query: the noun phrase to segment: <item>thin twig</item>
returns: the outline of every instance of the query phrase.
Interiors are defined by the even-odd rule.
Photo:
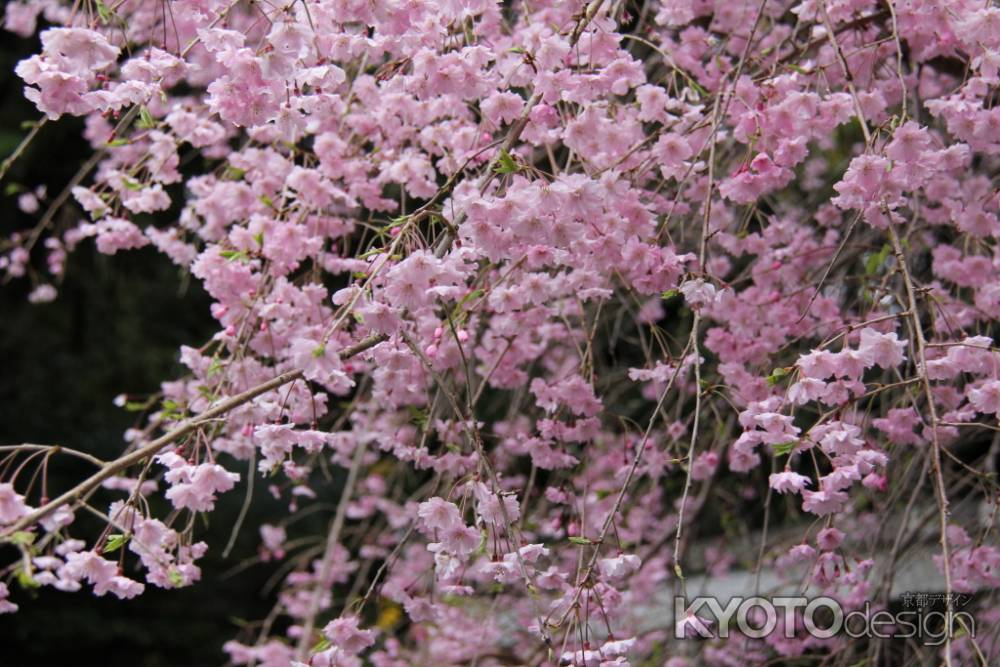
[[[33,124],[30,131],[14,150],[0,165],[0,180],[2,180],[7,173],[9,169],[25,150],[40,130],[46,124],[48,117],[42,117]]]
[[[917,372],[923,386],[931,423],[931,459],[933,484],[938,506],[940,536],[946,591],[946,612],[952,614],[952,584],[949,543],[947,534],[948,520],[948,501],[941,464],[941,448],[938,432],[940,422],[931,385],[927,372],[926,342],[918,312],[914,285],[909,271],[905,254],[895,227],[890,222],[889,233],[900,272],[904,281],[917,356],[916,362]],[[948,667],[952,666],[952,649],[950,633],[947,633],[945,644],[945,663]]]
[[[315,580],[307,614],[305,618],[297,649],[300,659],[305,660],[312,644],[312,637],[316,619],[320,609],[324,591],[328,588],[335,548],[339,545],[340,536],[346,517],[346,511],[354,490],[366,449],[366,444],[363,440],[357,444],[347,478],[338,503],[336,511],[328,532],[319,572]]]

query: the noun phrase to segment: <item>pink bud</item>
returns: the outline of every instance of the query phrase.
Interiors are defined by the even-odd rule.
[[[461,330],[457,332],[457,338],[459,342],[466,342],[469,338],[469,336],[467,332],[463,330]]]
[[[435,339],[440,339],[443,335],[443,328],[441,327],[437,327],[434,331],[433,335]]]
[[[872,472],[865,477],[862,481],[863,485],[870,490],[884,492],[887,490],[887,478],[875,472]]]
[[[432,344],[426,347],[424,351],[427,357],[431,358],[435,357],[438,349],[436,345]]]

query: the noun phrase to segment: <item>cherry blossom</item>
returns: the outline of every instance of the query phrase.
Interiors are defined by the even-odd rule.
[[[225,653],[240,665],[580,664],[752,665],[792,659],[864,661],[877,646],[854,638],[818,639],[797,616],[789,635],[690,641],[713,628],[694,614],[659,622],[665,592],[751,568],[854,609],[888,607],[900,562],[935,560],[946,592],[975,592],[975,613],[996,614],[994,438],[1000,406],[1000,353],[994,344],[1000,309],[1000,200],[995,189],[1000,138],[1000,9],[963,0],[936,2],[693,0],[654,3],[460,1],[244,3],[204,0],[104,3],[16,0],[5,7],[5,28],[22,39],[40,33],[40,49],[15,68],[43,126],[77,115],[94,156],[61,195],[11,182],[27,227],[0,242],[0,274],[34,304],[60,298],[74,252],[158,254],[208,294],[215,332],[180,349],[181,370],[150,397],[119,402],[138,417],[120,457],[104,463],[66,445],[4,445],[0,470],[0,530],[9,564],[0,577],[0,614],[31,604],[22,586],[123,597],[212,581],[199,562],[209,550],[226,551],[220,498],[263,488],[271,500],[266,521],[250,526],[260,564],[281,573],[270,622],[235,629]],[[979,636],[905,654],[910,662],[954,665],[995,660],[1000,644]],[[56,488],[40,470],[63,455],[97,467],[75,486]]]

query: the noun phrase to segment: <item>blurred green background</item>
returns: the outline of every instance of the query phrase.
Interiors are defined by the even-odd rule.
[[[60,443],[111,459],[125,447],[122,435],[136,417],[111,404],[118,393],[147,394],[158,391],[160,381],[179,376],[178,347],[182,344],[200,345],[215,331],[208,310],[209,300],[196,281],[186,281],[174,265],[151,249],[123,252],[111,257],[98,254],[90,242],[85,242],[71,255],[57,301],[33,306],[25,300],[32,284],[24,278],[0,287],[0,444]],[[0,616],[0,667],[63,665],[141,666],[174,665],[218,665],[226,662],[220,646],[240,631],[233,613],[248,619],[262,619],[270,609],[261,591],[274,566],[256,565],[223,580],[221,574],[255,553],[258,541],[255,526],[278,512],[258,483],[252,512],[228,561],[218,559],[243,501],[245,487],[241,484],[223,498],[209,528],[199,534],[212,548],[202,562],[204,582],[180,591],[166,591],[149,586],[145,594],[130,601],[94,597],[88,593],[67,594],[49,589],[27,592],[11,581],[12,600],[22,606],[17,614]],[[46,125],[1,183],[0,237],[33,227],[46,207],[31,217],[20,212],[10,185],[47,186],[50,200],[58,195],[90,153],[79,119],[66,118]],[[22,124],[38,119],[40,113],[23,98],[21,81],[12,73],[17,62],[37,51],[38,39],[21,39],[4,31],[0,57],[0,160],[11,153],[27,131]],[[49,471],[49,489],[62,489],[91,471],[85,466],[55,460]],[[56,221],[71,225],[79,214],[71,204]],[[0,565],[7,566],[18,552],[0,546]],[[45,266],[40,246],[32,259],[36,269]]]

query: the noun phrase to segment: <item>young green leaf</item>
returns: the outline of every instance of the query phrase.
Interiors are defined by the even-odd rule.
[[[772,370],[771,374],[767,378],[768,385],[772,386],[776,385],[779,381],[790,373],[792,369],[789,367],[780,367]]]
[[[773,453],[777,456],[781,456],[789,454],[792,452],[798,443],[795,441],[790,441],[786,442],[771,445]]]
[[[516,173],[519,169],[518,165],[510,154],[505,149],[501,149],[497,163],[494,168],[497,173],[506,174]]]
[[[156,122],[152,116],[147,107],[144,105],[140,107],[139,118],[137,124],[138,128],[147,129],[155,128]]]
[[[111,534],[108,539],[102,553],[111,553],[116,551],[128,542],[128,537],[123,534]]]

